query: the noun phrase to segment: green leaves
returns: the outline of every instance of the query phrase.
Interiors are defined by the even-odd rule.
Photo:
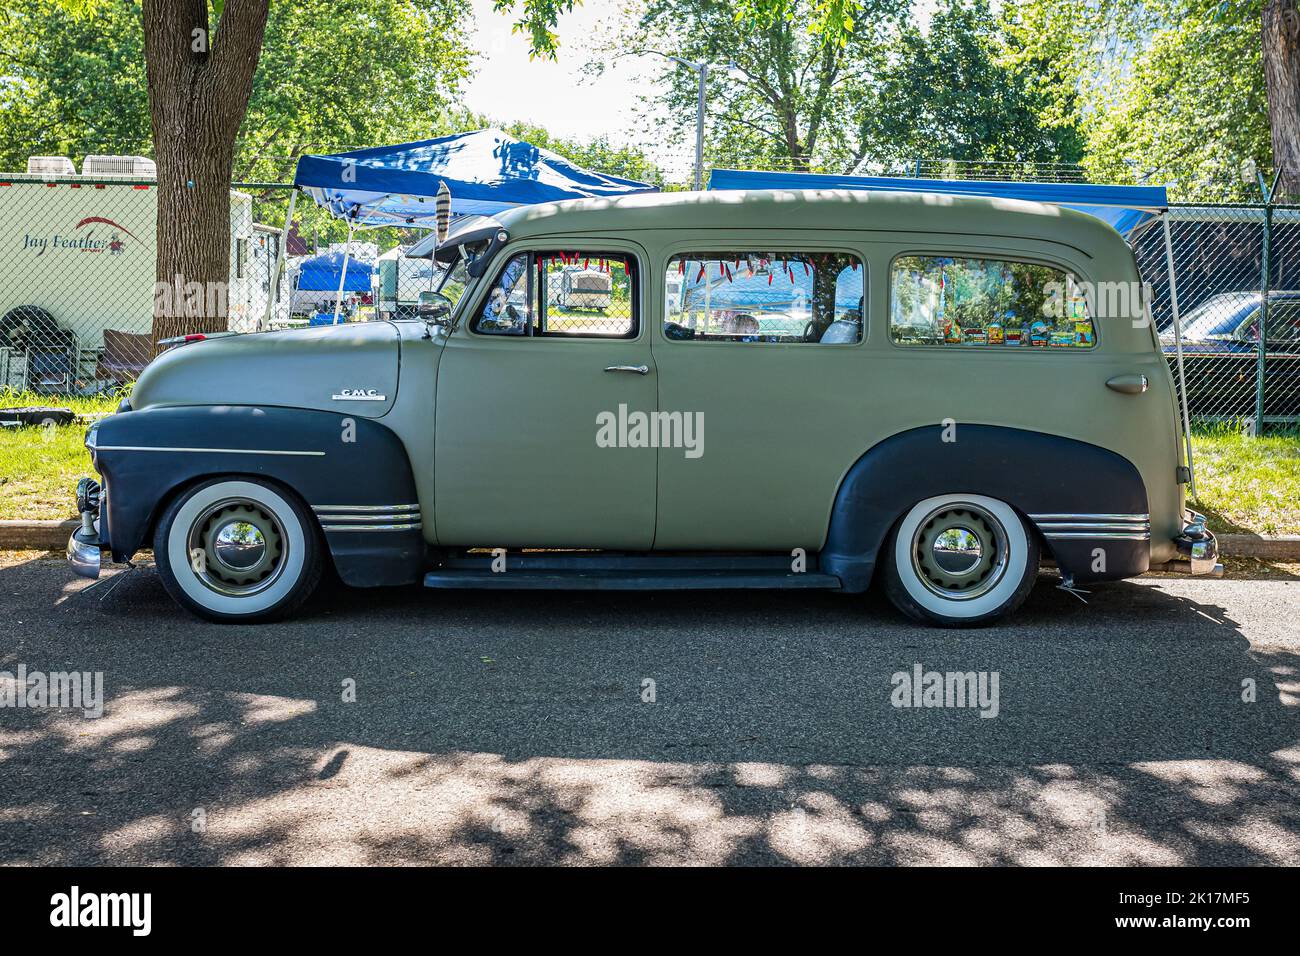
[[[1085,6],[1068,0],[1019,0],[1003,9],[1010,43],[1008,57],[1026,76],[1032,76],[1046,99],[1045,118],[1056,125],[1077,127],[1084,142],[1084,164],[1091,178],[1103,181],[1167,183],[1175,199],[1220,201],[1256,198],[1240,180],[1240,163],[1252,159],[1266,168],[1271,155],[1260,50],[1260,0],[1232,3],[1209,0],[1103,0]]]
[[[530,37],[530,58],[555,59],[560,37],[551,29],[558,25],[559,16],[572,10],[581,0],[503,0],[493,0],[494,11],[498,13],[510,13],[518,9],[522,12],[512,27],[512,33],[527,33]]]

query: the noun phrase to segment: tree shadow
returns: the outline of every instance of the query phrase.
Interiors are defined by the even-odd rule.
[[[263,627],[204,625],[174,608],[150,568],[132,572],[103,600],[49,561],[0,568],[0,594],[17,626],[0,647],[0,670],[103,670],[107,709],[98,721],[65,712],[0,709],[0,864],[634,863],[1294,863],[1300,859],[1300,655],[1267,615],[1251,624],[1252,644],[1224,607],[1189,598],[1207,590],[1161,581],[1098,586],[1086,606],[1043,581],[1010,625],[973,631],[934,631],[905,622],[880,600],[812,592],[671,594],[379,591],[330,593],[304,619]],[[890,703],[891,677],[918,664],[927,670],[999,672],[999,715],[986,720],[973,708],[897,708]],[[1294,598],[1279,581],[1253,584],[1250,600],[1231,590],[1233,608]]]

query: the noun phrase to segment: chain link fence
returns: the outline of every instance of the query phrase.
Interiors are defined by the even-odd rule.
[[[132,381],[154,353],[152,323],[158,295],[187,296],[186,288],[163,288],[155,282],[157,185],[145,178],[0,174],[0,243],[11,253],[0,267],[0,388],[57,395],[94,394]],[[1184,374],[1191,416],[1197,421],[1225,423],[1251,431],[1300,425],[1300,206],[1258,205],[1173,205],[1169,214],[1184,342]],[[239,184],[231,193],[230,279],[222,302],[231,332],[333,323],[336,309],[342,321],[413,316],[419,292],[431,286],[429,261],[406,259],[402,252],[419,235],[389,229],[354,240],[345,273],[337,230],[312,207],[299,207],[278,289],[270,288],[290,187],[282,183]],[[1174,361],[1171,301],[1162,227],[1157,223],[1132,240],[1140,271],[1152,290],[1152,314],[1171,365]],[[559,290],[564,282],[609,285],[613,303],[627,276],[584,255],[582,263],[564,263],[548,288]],[[553,311],[573,325],[594,325],[610,316],[581,304],[556,303]],[[926,164],[922,175],[952,170]]]
[[[0,388],[50,394],[94,394],[132,381],[154,353],[152,331],[155,302],[159,296],[189,297],[197,294],[181,280],[167,284],[156,283],[156,182],[152,179],[82,176],[0,175],[0,247],[9,252],[0,268]],[[204,306],[227,313],[229,331],[253,331],[263,326],[272,271],[281,236],[279,227],[258,222],[253,194],[234,189],[230,203],[230,279],[222,289],[203,288]]]
[[[1184,374],[1190,415],[1195,422],[1228,424],[1251,432],[1300,426],[1300,207],[1261,205],[1177,205],[1170,208],[1169,221],[1183,342]],[[1167,359],[1175,366],[1175,343],[1164,231],[1158,223],[1143,232],[1132,242],[1140,271],[1152,290],[1152,312]]]

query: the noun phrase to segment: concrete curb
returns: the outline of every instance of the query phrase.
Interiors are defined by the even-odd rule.
[[[71,533],[80,526],[76,519],[62,520],[0,520],[0,550],[63,550]],[[1234,557],[1249,557],[1273,561],[1300,562],[1300,535],[1268,536],[1245,534],[1224,534],[1218,536],[1221,554]]]
[[[1249,557],[1267,560],[1289,562],[1300,562],[1300,535],[1263,536],[1248,534],[1224,534],[1217,536],[1220,547],[1221,554],[1236,557]]]
[[[63,550],[66,546],[69,536],[81,525],[75,518],[66,520],[0,520],[0,550]]]

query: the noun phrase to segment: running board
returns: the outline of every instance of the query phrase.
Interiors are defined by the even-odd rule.
[[[479,568],[443,568],[427,573],[423,582],[428,588],[471,589],[639,590],[804,589],[840,589],[841,583],[837,577],[819,572],[783,573],[742,570],[713,571],[592,569],[563,571],[521,568],[495,572]]]

